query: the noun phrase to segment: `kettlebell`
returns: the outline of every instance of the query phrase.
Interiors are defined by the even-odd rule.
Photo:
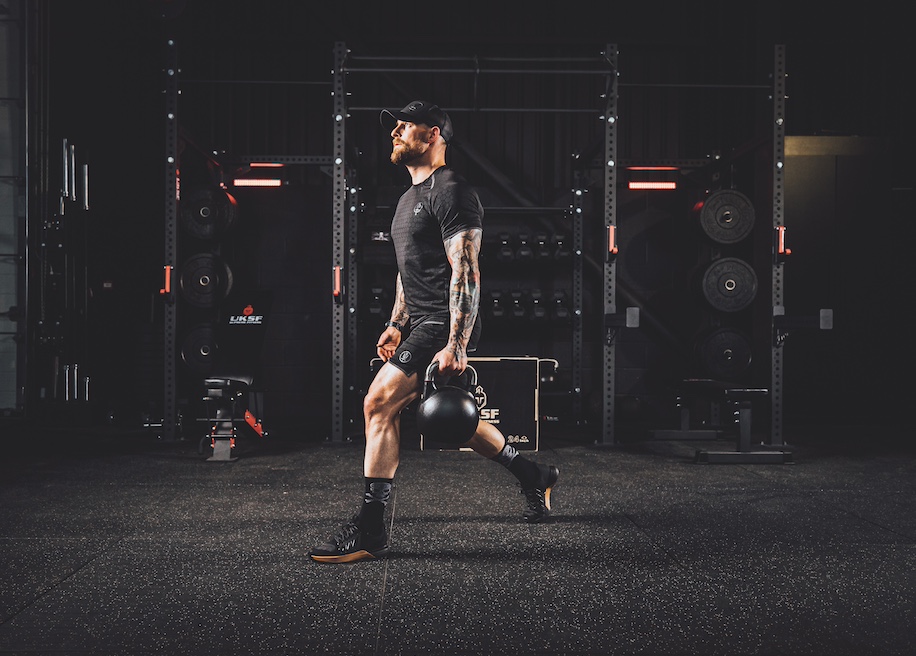
[[[417,425],[420,432],[431,439],[452,445],[460,445],[466,443],[475,434],[479,420],[477,404],[473,395],[469,390],[452,385],[437,386],[435,380],[439,365],[435,360],[428,366],[421,396],[421,401],[417,410]],[[477,371],[469,364],[466,369],[469,373],[468,388],[477,386]]]

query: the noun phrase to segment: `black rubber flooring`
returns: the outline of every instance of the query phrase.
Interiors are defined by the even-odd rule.
[[[157,444],[109,435],[95,442],[85,436],[8,453],[0,469],[0,654],[498,654],[814,654],[837,655],[912,654],[916,643],[916,455],[912,449],[875,447],[877,435],[864,428],[839,448],[828,440],[795,450],[792,464],[704,464],[694,462],[695,443],[646,441],[618,449],[558,441],[529,456],[561,467],[551,524],[530,526],[520,521],[524,501],[508,471],[471,453],[405,450],[390,509],[392,555],[386,560],[340,565],[314,564],[305,553],[355,511],[362,487],[360,446],[268,442],[230,463],[205,462],[194,444]]]

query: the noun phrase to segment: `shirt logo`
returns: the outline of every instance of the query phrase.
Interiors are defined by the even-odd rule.
[[[417,203],[417,204],[414,208],[413,212],[415,216],[420,214],[422,212],[423,208],[422,203]]]

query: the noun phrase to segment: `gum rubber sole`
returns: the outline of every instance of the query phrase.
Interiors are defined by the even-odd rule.
[[[548,522],[551,512],[551,505],[550,500],[552,488],[556,485],[559,475],[559,469],[554,465],[549,466],[548,475],[546,482],[546,486],[544,490],[544,507],[545,511],[542,515],[536,516],[531,516],[526,513],[523,517],[526,522],[530,524],[536,524]]]
[[[389,549],[385,548],[373,553],[363,550],[345,554],[335,555],[322,555],[310,554],[310,557],[317,562],[326,563],[345,563],[356,562],[362,560],[378,559],[387,556]]]
[[[552,489],[556,484],[559,474],[559,470],[556,466],[551,466],[550,473],[545,491],[545,506],[548,511],[551,510],[550,497]]]

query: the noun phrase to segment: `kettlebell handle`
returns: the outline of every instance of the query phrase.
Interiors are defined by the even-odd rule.
[[[439,361],[434,361],[427,367],[422,393],[422,400],[428,398],[429,394],[438,389],[435,382],[435,378],[439,368]],[[468,387],[476,387],[478,380],[476,369],[468,363],[465,370],[470,372],[468,383]]]

